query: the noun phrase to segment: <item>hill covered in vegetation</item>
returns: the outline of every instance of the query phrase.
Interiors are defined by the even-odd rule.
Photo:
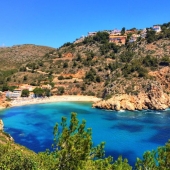
[[[44,84],[49,84],[53,87],[51,91],[52,95],[59,95],[66,94],[70,95],[74,94],[85,95],[93,95],[107,100],[113,97],[124,95],[124,94],[132,96],[132,100],[127,102],[124,98],[119,100],[125,100],[123,104],[121,102],[115,105],[114,102],[107,104],[100,103],[94,106],[98,107],[118,110],[123,109],[127,109],[132,110],[137,109],[163,109],[170,106],[169,96],[170,90],[170,71],[169,67],[170,61],[170,23],[160,24],[161,32],[157,33],[151,28],[147,28],[145,37],[141,37],[142,30],[136,30],[136,40],[132,42],[130,41],[133,34],[131,33],[134,28],[126,33],[124,27],[120,33],[127,36],[126,43],[122,45],[111,42],[109,38],[111,32],[107,31],[100,31],[93,35],[88,36],[72,43],[69,42],[57,49],[46,47],[31,45],[25,45],[9,47],[0,49],[0,58],[2,62],[0,64],[0,74],[2,75],[0,78],[0,88],[3,90],[12,89],[20,84],[27,83],[36,86],[40,86]],[[129,106],[128,102],[132,103],[133,98],[135,95],[139,100],[141,96],[147,96],[148,101],[142,101],[140,105]],[[155,101],[155,98],[166,98],[166,101],[161,101],[159,108],[154,105],[160,101]],[[159,94],[155,94],[156,89],[159,89],[160,93]],[[154,100],[152,100],[152,96],[154,96]]]

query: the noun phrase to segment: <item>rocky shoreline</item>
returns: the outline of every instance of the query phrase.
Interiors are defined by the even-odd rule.
[[[111,98],[107,100],[105,100],[99,101],[93,104],[93,107],[103,109],[120,111],[118,110],[132,110],[130,111],[137,110],[149,109],[154,110],[162,110],[166,109],[170,107],[170,95],[164,93],[161,87],[161,85],[157,84],[150,84],[146,90],[142,92],[135,96],[136,95],[121,94],[114,96]]]
[[[4,109],[8,107],[25,105],[29,104],[46,103],[50,102],[69,101],[90,101],[94,102],[92,106],[96,108],[119,111],[120,110],[132,110],[130,111],[137,110],[143,110],[147,109],[156,110],[162,110],[166,109],[170,107],[170,95],[164,92],[160,84],[156,82],[148,85],[147,89],[146,89],[142,91],[137,95],[125,94],[118,94],[107,100],[102,100],[93,96],[65,96],[67,95],[59,96],[53,96],[49,98],[37,99],[20,99],[12,101],[12,102],[4,100],[1,100],[0,105],[0,109]]]

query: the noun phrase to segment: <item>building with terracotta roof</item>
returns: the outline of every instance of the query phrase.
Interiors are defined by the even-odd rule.
[[[118,35],[110,34],[109,37],[109,42],[114,43],[117,45],[124,45],[126,42],[127,36],[125,35]]]

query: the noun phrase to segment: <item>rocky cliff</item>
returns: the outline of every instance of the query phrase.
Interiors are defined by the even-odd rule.
[[[11,105],[10,101],[6,101],[6,98],[5,93],[0,92],[0,109],[3,109],[11,106]]]
[[[0,131],[4,131],[3,130],[4,125],[2,120],[0,118]]]
[[[114,96],[111,98],[107,100],[100,101],[93,104],[93,107],[105,109],[114,110],[118,110],[116,111],[123,110],[139,110],[146,109],[159,110],[163,110],[169,107],[170,107],[170,95],[167,94],[163,92],[161,85],[157,82],[151,84],[150,83],[145,91],[141,91],[138,95],[132,95],[122,94]]]

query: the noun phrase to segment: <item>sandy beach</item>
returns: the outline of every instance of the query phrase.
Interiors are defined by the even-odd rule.
[[[64,95],[62,96],[54,96],[42,98],[19,98],[12,101],[11,102],[12,107],[26,105],[34,104],[56,102],[60,102],[64,101],[62,102],[71,101],[80,101],[84,102],[82,101],[92,102],[96,102],[101,100],[101,98],[99,98],[92,96],[85,96],[69,95]]]

